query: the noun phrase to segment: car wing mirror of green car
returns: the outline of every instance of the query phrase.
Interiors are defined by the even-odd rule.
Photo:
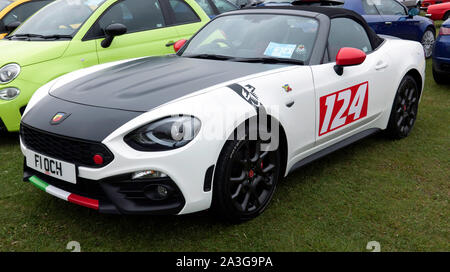
[[[15,21],[13,22],[12,22],[7,25],[6,24],[6,28],[5,26],[7,32],[10,33],[14,31],[15,29],[21,25],[21,22],[19,21]]]
[[[127,28],[125,25],[118,23],[114,23],[109,25],[105,28],[105,32],[106,36],[105,39],[101,42],[101,46],[104,48],[108,48],[111,44],[114,38],[114,37],[122,35],[126,33],[127,32]]]

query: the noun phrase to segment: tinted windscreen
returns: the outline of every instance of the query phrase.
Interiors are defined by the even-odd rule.
[[[299,16],[255,14],[243,14],[220,17],[211,22],[204,28],[192,39],[182,55],[185,56],[191,56],[201,54],[207,54],[225,56],[233,58],[277,58],[304,61],[308,60],[313,48],[319,25],[315,19]]]
[[[15,35],[27,34],[46,35],[75,35],[78,30],[81,26],[104,1],[105,0],[59,0],[48,5],[40,10],[30,18],[13,33]]]

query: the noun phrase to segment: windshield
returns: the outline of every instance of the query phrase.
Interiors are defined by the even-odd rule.
[[[6,7],[13,2],[6,0],[0,0],[0,11]]]
[[[30,18],[15,31],[12,36],[35,35],[49,36],[62,35],[71,36],[73,37],[81,26],[91,15],[105,0],[59,0],[50,4],[43,8]]]
[[[220,17],[212,21],[193,38],[182,53],[182,56],[189,57],[195,57],[209,55],[215,55],[217,60],[219,55],[222,59],[240,60],[251,59],[255,60],[260,59],[280,59],[286,62],[291,61],[306,62],[309,58],[312,52],[318,29],[318,24],[317,20],[306,17],[285,15],[245,14],[241,15],[232,15]]]

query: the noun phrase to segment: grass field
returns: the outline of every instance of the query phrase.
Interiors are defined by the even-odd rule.
[[[55,198],[22,181],[22,166],[23,158],[19,150],[17,134],[0,136],[0,251],[67,251],[66,244],[70,241],[79,241],[82,251],[366,251],[366,244],[370,241],[379,241],[382,251],[450,251],[450,245],[450,168],[450,134],[450,86],[436,85],[431,75],[431,62],[429,59],[424,93],[415,127],[410,136],[402,141],[391,141],[377,134],[311,164],[292,174],[280,184],[270,207],[262,216],[250,222],[239,225],[229,225],[219,222],[205,213],[185,216],[108,216]]]

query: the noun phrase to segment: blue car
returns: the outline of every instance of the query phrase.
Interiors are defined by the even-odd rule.
[[[370,26],[374,29],[377,34],[381,34],[388,35],[410,40],[421,42],[424,48],[426,59],[432,56],[436,32],[433,21],[423,16],[418,16],[419,10],[415,8],[408,11],[408,8],[395,0],[334,0],[330,1],[308,0],[291,1],[287,0],[266,0],[262,5],[267,6],[290,5],[315,6],[326,6],[346,8],[354,11],[363,16]]]
[[[433,76],[437,84],[441,84],[446,83],[450,83],[450,19],[447,19],[442,25],[434,47],[433,56],[433,64],[432,66]]]

